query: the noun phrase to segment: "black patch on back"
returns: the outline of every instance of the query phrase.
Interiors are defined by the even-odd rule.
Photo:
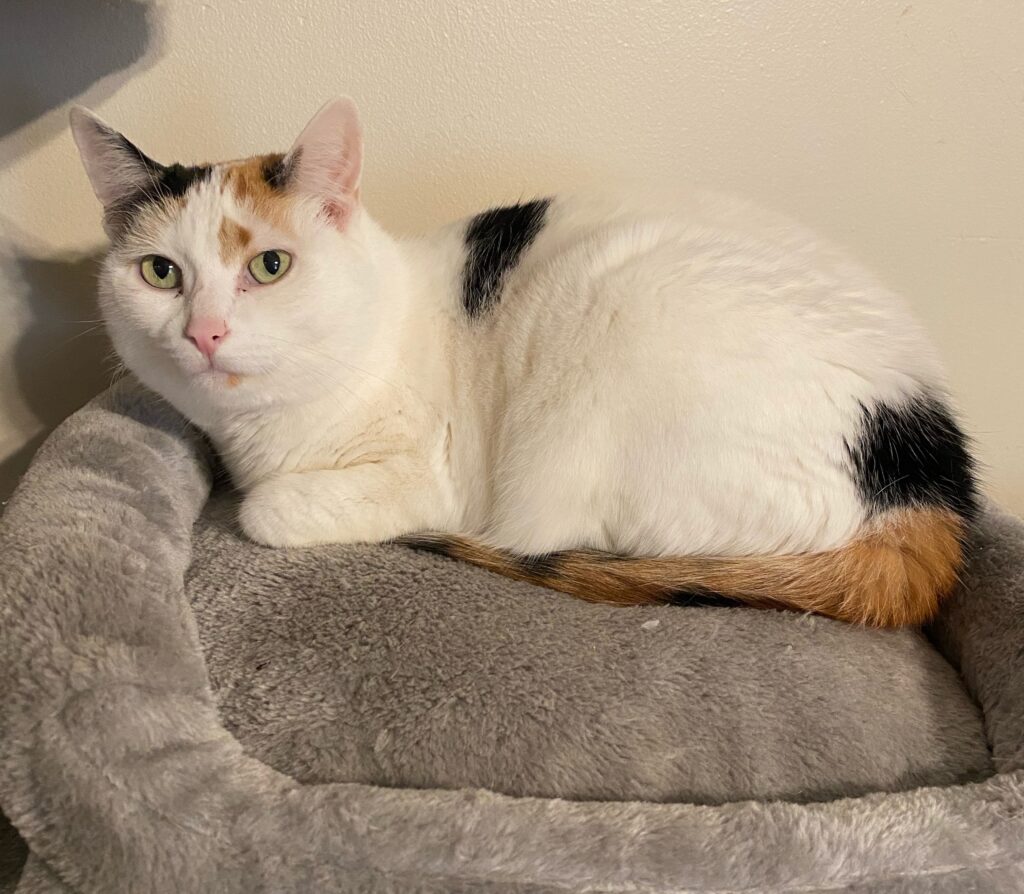
[[[856,484],[864,502],[873,511],[916,505],[942,506],[970,520],[977,514],[978,500],[973,461],[968,451],[967,439],[943,402],[929,395],[920,395],[900,405],[881,404],[869,409],[864,407],[861,433],[855,445],[847,447],[854,466]]]
[[[517,263],[521,255],[542,229],[551,199],[543,199],[525,203],[491,209],[472,218],[466,230],[465,241],[467,256],[463,270],[462,301],[466,313],[471,317],[478,317],[500,300],[501,290],[504,278]]]
[[[263,164],[262,173],[265,182],[272,188],[279,191],[285,190],[288,186],[298,160],[301,154],[301,146],[289,158],[282,154],[274,154],[267,156]]]

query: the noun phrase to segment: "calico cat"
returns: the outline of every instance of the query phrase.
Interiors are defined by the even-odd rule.
[[[926,622],[957,580],[965,537],[977,506],[972,458],[949,406],[940,363],[903,303],[860,267],[795,224],[732,200],[704,196],[665,211],[594,199],[544,198],[487,211],[426,238],[397,240],[375,223],[361,201],[362,134],[353,102],[339,98],[317,113],[287,153],[200,166],[160,165],[85,109],[74,109],[71,126],[112,242],[101,276],[101,308],[116,349],[130,370],[208,433],[244,495],[239,522],[251,539],[273,546],[386,541],[427,531],[406,541],[592,601],[625,604],[722,600],[815,612],[872,626]]]

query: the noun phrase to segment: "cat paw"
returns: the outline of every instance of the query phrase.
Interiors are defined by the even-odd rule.
[[[239,522],[244,533],[255,542],[272,547],[294,547],[309,546],[332,541],[330,520],[318,517],[322,515],[312,503],[310,496],[298,488],[273,481],[269,481],[258,485],[249,492],[243,501],[239,513]]]

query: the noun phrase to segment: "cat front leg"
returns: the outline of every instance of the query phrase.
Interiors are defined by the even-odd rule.
[[[382,542],[404,534],[442,526],[444,513],[437,493],[428,476],[402,464],[384,461],[355,466],[339,470],[316,470],[278,475],[260,482],[250,489],[242,503],[239,519],[243,531],[256,542],[273,547],[297,547],[328,543]]]

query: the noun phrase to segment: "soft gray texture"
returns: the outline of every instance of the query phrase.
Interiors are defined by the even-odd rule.
[[[197,529],[188,586],[221,718],[250,754],[303,782],[353,781],[392,786],[485,788],[510,794],[580,799],[720,803],[747,798],[815,800],[981,778],[992,773],[980,717],[952,667],[916,632],[871,632],[816,617],[740,609],[621,608],[592,605],[528,585],[507,582],[477,568],[392,546],[283,551],[253,545],[232,529],[233,503],[219,501]]]
[[[0,804],[32,848],[17,892],[598,891],[1024,891],[1024,524],[993,511],[985,520],[963,591],[949,603],[932,634],[963,680],[919,634],[864,631],[818,619],[737,609],[610,609],[591,606],[396,547],[271,551],[241,541],[230,527],[230,504],[218,499],[190,536],[209,487],[206,451],[177,415],[127,381],[67,421],[44,446],[0,524],[0,660],[7,687],[0,701]],[[894,793],[806,804],[792,803],[874,791]]]

